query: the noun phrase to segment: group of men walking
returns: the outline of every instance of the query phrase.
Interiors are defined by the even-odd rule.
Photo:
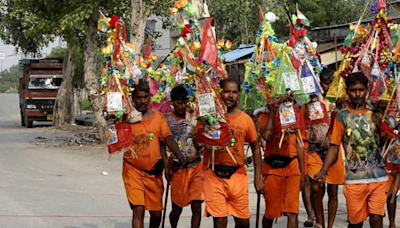
[[[191,228],[200,227],[202,212],[202,203],[205,202],[205,214],[213,217],[215,228],[227,228],[227,215],[233,215],[236,228],[246,228],[250,226],[249,222],[250,216],[247,172],[245,168],[245,142],[251,147],[254,166],[254,187],[258,194],[263,194],[265,201],[265,210],[262,224],[264,228],[273,226],[273,220],[284,215],[288,218],[287,227],[291,228],[298,227],[299,197],[301,189],[308,214],[307,226],[322,227],[324,222],[321,202],[327,182],[327,191],[329,196],[328,211],[328,227],[333,227],[338,203],[338,185],[344,184],[349,227],[362,227],[363,221],[369,217],[371,227],[381,228],[385,209],[385,203],[388,196],[387,177],[383,160],[379,153],[381,149],[379,128],[380,114],[367,106],[365,99],[367,94],[368,80],[362,73],[353,73],[346,78],[346,85],[349,101],[347,107],[338,112],[336,117],[331,116],[331,124],[327,126],[325,131],[331,145],[321,145],[314,142],[307,129],[282,129],[279,120],[280,101],[272,102],[256,116],[257,127],[251,117],[237,108],[240,94],[240,84],[231,78],[221,81],[221,97],[227,108],[225,119],[229,125],[231,142],[228,148],[222,147],[214,151],[197,140],[197,124],[185,117],[189,94],[183,86],[176,86],[171,92],[171,102],[174,111],[166,116],[149,108],[150,98],[150,90],[148,84],[142,81],[135,85],[132,95],[133,104],[142,114],[142,121],[131,125],[137,160],[129,153],[124,153],[123,176],[128,200],[133,211],[132,228],[144,228],[144,210],[150,211],[150,228],[159,227],[162,219],[164,185],[162,174],[164,170],[167,179],[171,186],[172,210],[169,217],[172,228],[179,227],[178,223],[183,207],[190,205],[192,211]],[[321,74],[321,83],[326,93],[329,87],[333,72],[325,69]],[[293,109],[301,111],[296,116],[296,121],[303,121],[305,107],[301,107],[295,104]],[[325,98],[322,103],[328,111],[336,107]],[[261,155],[260,140],[265,141],[264,157]],[[173,160],[167,157],[167,150],[173,153]],[[393,212],[390,226],[395,227]],[[213,156],[213,167],[209,164],[210,156]]]

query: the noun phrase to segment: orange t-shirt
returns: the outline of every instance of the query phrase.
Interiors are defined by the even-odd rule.
[[[253,121],[250,116],[243,112],[238,109],[238,114],[232,115],[226,114],[225,117],[226,120],[229,124],[230,129],[231,137],[234,136],[235,142],[234,146],[229,146],[230,151],[238,163],[236,164],[230,156],[225,148],[221,149],[215,151],[215,164],[221,164],[231,166],[240,166],[244,165],[245,154],[244,153],[244,142],[252,143],[257,141],[258,137],[255,125]],[[207,148],[204,148],[204,161],[206,165],[211,157],[211,149]]]
[[[268,156],[273,154],[277,154],[289,157],[293,157],[297,156],[297,151],[296,147],[298,135],[294,133],[288,134],[286,132],[280,149],[279,146],[280,141],[282,132],[277,132],[277,124],[279,124],[278,117],[275,117],[275,126],[272,138],[268,143],[267,141],[264,153],[264,157],[268,157]],[[264,175],[274,174],[272,175],[284,176],[299,175],[301,174],[297,158],[289,164],[283,168],[273,168],[269,166],[266,162],[263,162],[262,171]],[[258,117],[258,127],[260,131],[267,124],[269,119],[269,113],[261,113]],[[303,140],[306,148],[307,148],[307,135],[305,131],[301,131]]]
[[[160,112],[154,111],[153,116],[149,119],[141,121],[137,123],[131,124],[132,132],[133,134],[134,150],[138,156],[138,159],[134,159],[131,154],[128,152],[124,154],[124,161],[128,163],[138,169],[148,171],[152,169],[159,159],[160,160],[162,157],[160,151],[160,141],[162,141],[167,137],[172,135],[165,118]],[[151,132],[153,134],[153,138],[151,141],[150,136]]]

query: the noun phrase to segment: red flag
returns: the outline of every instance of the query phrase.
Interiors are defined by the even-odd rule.
[[[388,116],[392,116],[393,118],[398,119],[400,118],[400,113],[399,111],[400,107],[400,103],[399,99],[400,97],[398,93],[400,92],[400,83],[395,83],[398,85],[393,89],[395,89],[394,93],[392,96],[391,100],[390,100],[384,116],[384,117]]]
[[[150,55],[151,53],[151,40],[152,36],[150,35],[149,34],[148,38],[145,51],[145,55],[144,56],[146,60]]]
[[[287,42],[287,45],[291,47],[295,47],[294,46],[298,41],[299,43],[299,38],[294,29],[292,24],[290,23],[285,26],[290,28],[290,38]]]
[[[260,20],[263,24],[264,22],[264,13],[261,6],[257,6],[259,7],[259,12]]]
[[[209,17],[206,21],[203,34],[199,58],[205,61],[214,68],[219,76],[226,76],[225,71],[222,67],[218,56],[218,52],[217,45],[211,25],[211,24],[214,19]]]

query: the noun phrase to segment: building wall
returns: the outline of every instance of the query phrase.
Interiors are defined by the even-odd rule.
[[[170,52],[170,31],[168,30],[164,30],[162,27],[162,22],[157,16],[153,15],[152,15],[148,18],[147,23],[147,29],[154,30],[154,31],[162,33],[162,36],[153,41],[155,41],[156,45],[152,47],[152,53],[154,53],[160,56],[165,56],[169,54]]]
[[[400,1],[396,1],[390,4],[388,4],[388,16],[393,18],[397,18],[400,17]]]

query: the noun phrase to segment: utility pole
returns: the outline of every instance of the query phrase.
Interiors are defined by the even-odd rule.
[[[5,53],[0,53],[0,72],[4,70],[3,69],[2,62],[5,57]]]

